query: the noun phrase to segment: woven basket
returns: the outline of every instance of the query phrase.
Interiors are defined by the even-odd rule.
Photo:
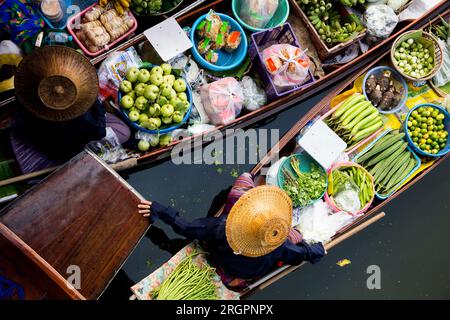
[[[443,61],[443,51],[439,43],[436,38],[432,35],[421,30],[412,30],[407,32],[406,32],[398,37],[395,41],[391,48],[391,60],[392,64],[397,71],[404,77],[409,80],[416,81],[424,81],[432,78],[438,71],[442,67]],[[422,32],[422,37],[433,42],[435,50],[434,59],[435,65],[432,71],[426,76],[422,78],[416,78],[409,75],[405,73],[400,69],[395,61],[394,56],[395,50],[403,41],[407,39],[413,34],[418,32]]]

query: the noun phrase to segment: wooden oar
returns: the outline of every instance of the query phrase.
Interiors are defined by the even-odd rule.
[[[0,187],[29,180],[35,178],[41,177],[42,176],[47,175],[59,168],[58,166],[53,167],[38,171],[3,180],[0,181]],[[112,169],[119,172],[137,166],[137,158],[131,158],[121,162],[110,165]]]
[[[299,268],[308,262],[304,262],[299,265],[295,266],[287,265],[280,268],[268,275],[264,277],[252,284],[244,290],[240,295],[243,296],[257,288],[260,290],[262,290],[283,277]],[[328,251],[338,244],[364,229],[370,225],[384,217],[386,213],[382,212],[368,219],[349,231],[337,237],[323,246]]]

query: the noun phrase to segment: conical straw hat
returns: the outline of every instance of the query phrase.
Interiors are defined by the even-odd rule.
[[[37,117],[52,121],[67,121],[79,117],[89,110],[96,101],[99,87],[97,73],[95,68],[88,59],[73,49],[62,46],[47,46],[42,48],[38,48],[26,56],[19,65],[14,79],[15,83],[16,95],[20,104]]]
[[[288,236],[292,221],[292,202],[288,195],[278,187],[272,186],[261,186],[250,190],[240,197],[231,210],[226,221],[226,234],[227,240],[230,246],[235,253],[250,257],[257,257],[265,255],[273,251],[284,243]]]

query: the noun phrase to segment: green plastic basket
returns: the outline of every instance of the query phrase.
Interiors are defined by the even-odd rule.
[[[242,0],[232,0],[232,10],[235,17],[238,22],[246,29],[252,32],[257,32],[262,31],[280,26],[286,22],[289,16],[290,9],[289,5],[288,0],[279,0],[279,4],[277,10],[272,18],[264,28],[256,28],[251,26],[247,24],[241,19],[239,14]]]
[[[323,197],[327,189],[328,185],[328,177],[325,169],[307,153],[303,153],[301,154],[293,154],[286,158],[281,164],[278,170],[277,177],[278,186],[284,190],[285,179],[283,173],[284,168],[293,173],[294,173],[290,165],[291,157],[295,157],[299,160],[300,164],[299,163],[299,168],[301,172],[309,173],[313,164],[320,169],[325,176],[326,185],[320,197],[316,199],[311,201],[307,206],[312,205]]]

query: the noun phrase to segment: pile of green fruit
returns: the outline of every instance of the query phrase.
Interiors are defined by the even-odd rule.
[[[394,54],[394,62],[401,71],[410,76],[417,79],[427,77],[433,70],[435,65],[434,56],[434,48],[422,41],[412,38],[408,38],[400,43],[395,49]]]
[[[374,133],[384,125],[380,114],[377,108],[374,107],[370,101],[366,100],[365,96],[359,93],[355,93],[344,101],[340,105],[326,121],[327,125],[346,142],[349,147],[368,137]]]
[[[407,126],[409,135],[416,146],[417,147],[424,151],[432,154],[436,154],[446,146],[448,137],[448,133],[445,129],[444,121],[445,115],[439,110],[430,106],[425,108],[425,106],[418,108],[412,112],[408,120]]]
[[[151,16],[160,14],[160,13],[169,11],[176,6],[182,1],[180,0],[132,0],[130,5],[131,10],[139,15],[144,16]]]
[[[161,129],[182,123],[186,113],[190,107],[190,102],[187,95],[187,85],[184,79],[176,77],[170,64],[163,64],[160,66],[154,66],[150,71],[144,67],[140,69],[133,67],[127,70],[126,75],[126,80],[123,80],[120,85],[120,91],[124,94],[120,100],[120,105],[125,109],[129,119],[145,129],[157,131]],[[168,141],[164,140],[164,144]],[[162,144],[160,138],[160,145]]]
[[[339,0],[341,4],[346,6],[348,7],[352,7],[357,5],[358,4],[365,4],[366,0]]]
[[[356,14],[351,14],[344,18],[335,7],[336,3],[330,0],[297,0],[302,9],[317,31],[321,39],[325,42],[328,47],[332,47],[339,43],[346,42],[356,37],[365,30],[364,26]]]
[[[389,194],[394,191],[395,191],[399,183],[408,176],[417,164],[416,160],[412,154],[407,148],[408,143],[403,140],[405,133],[396,133],[398,134],[389,133],[378,140],[374,145],[361,156],[357,158],[356,162],[362,165],[374,176],[375,188],[379,194]]]

